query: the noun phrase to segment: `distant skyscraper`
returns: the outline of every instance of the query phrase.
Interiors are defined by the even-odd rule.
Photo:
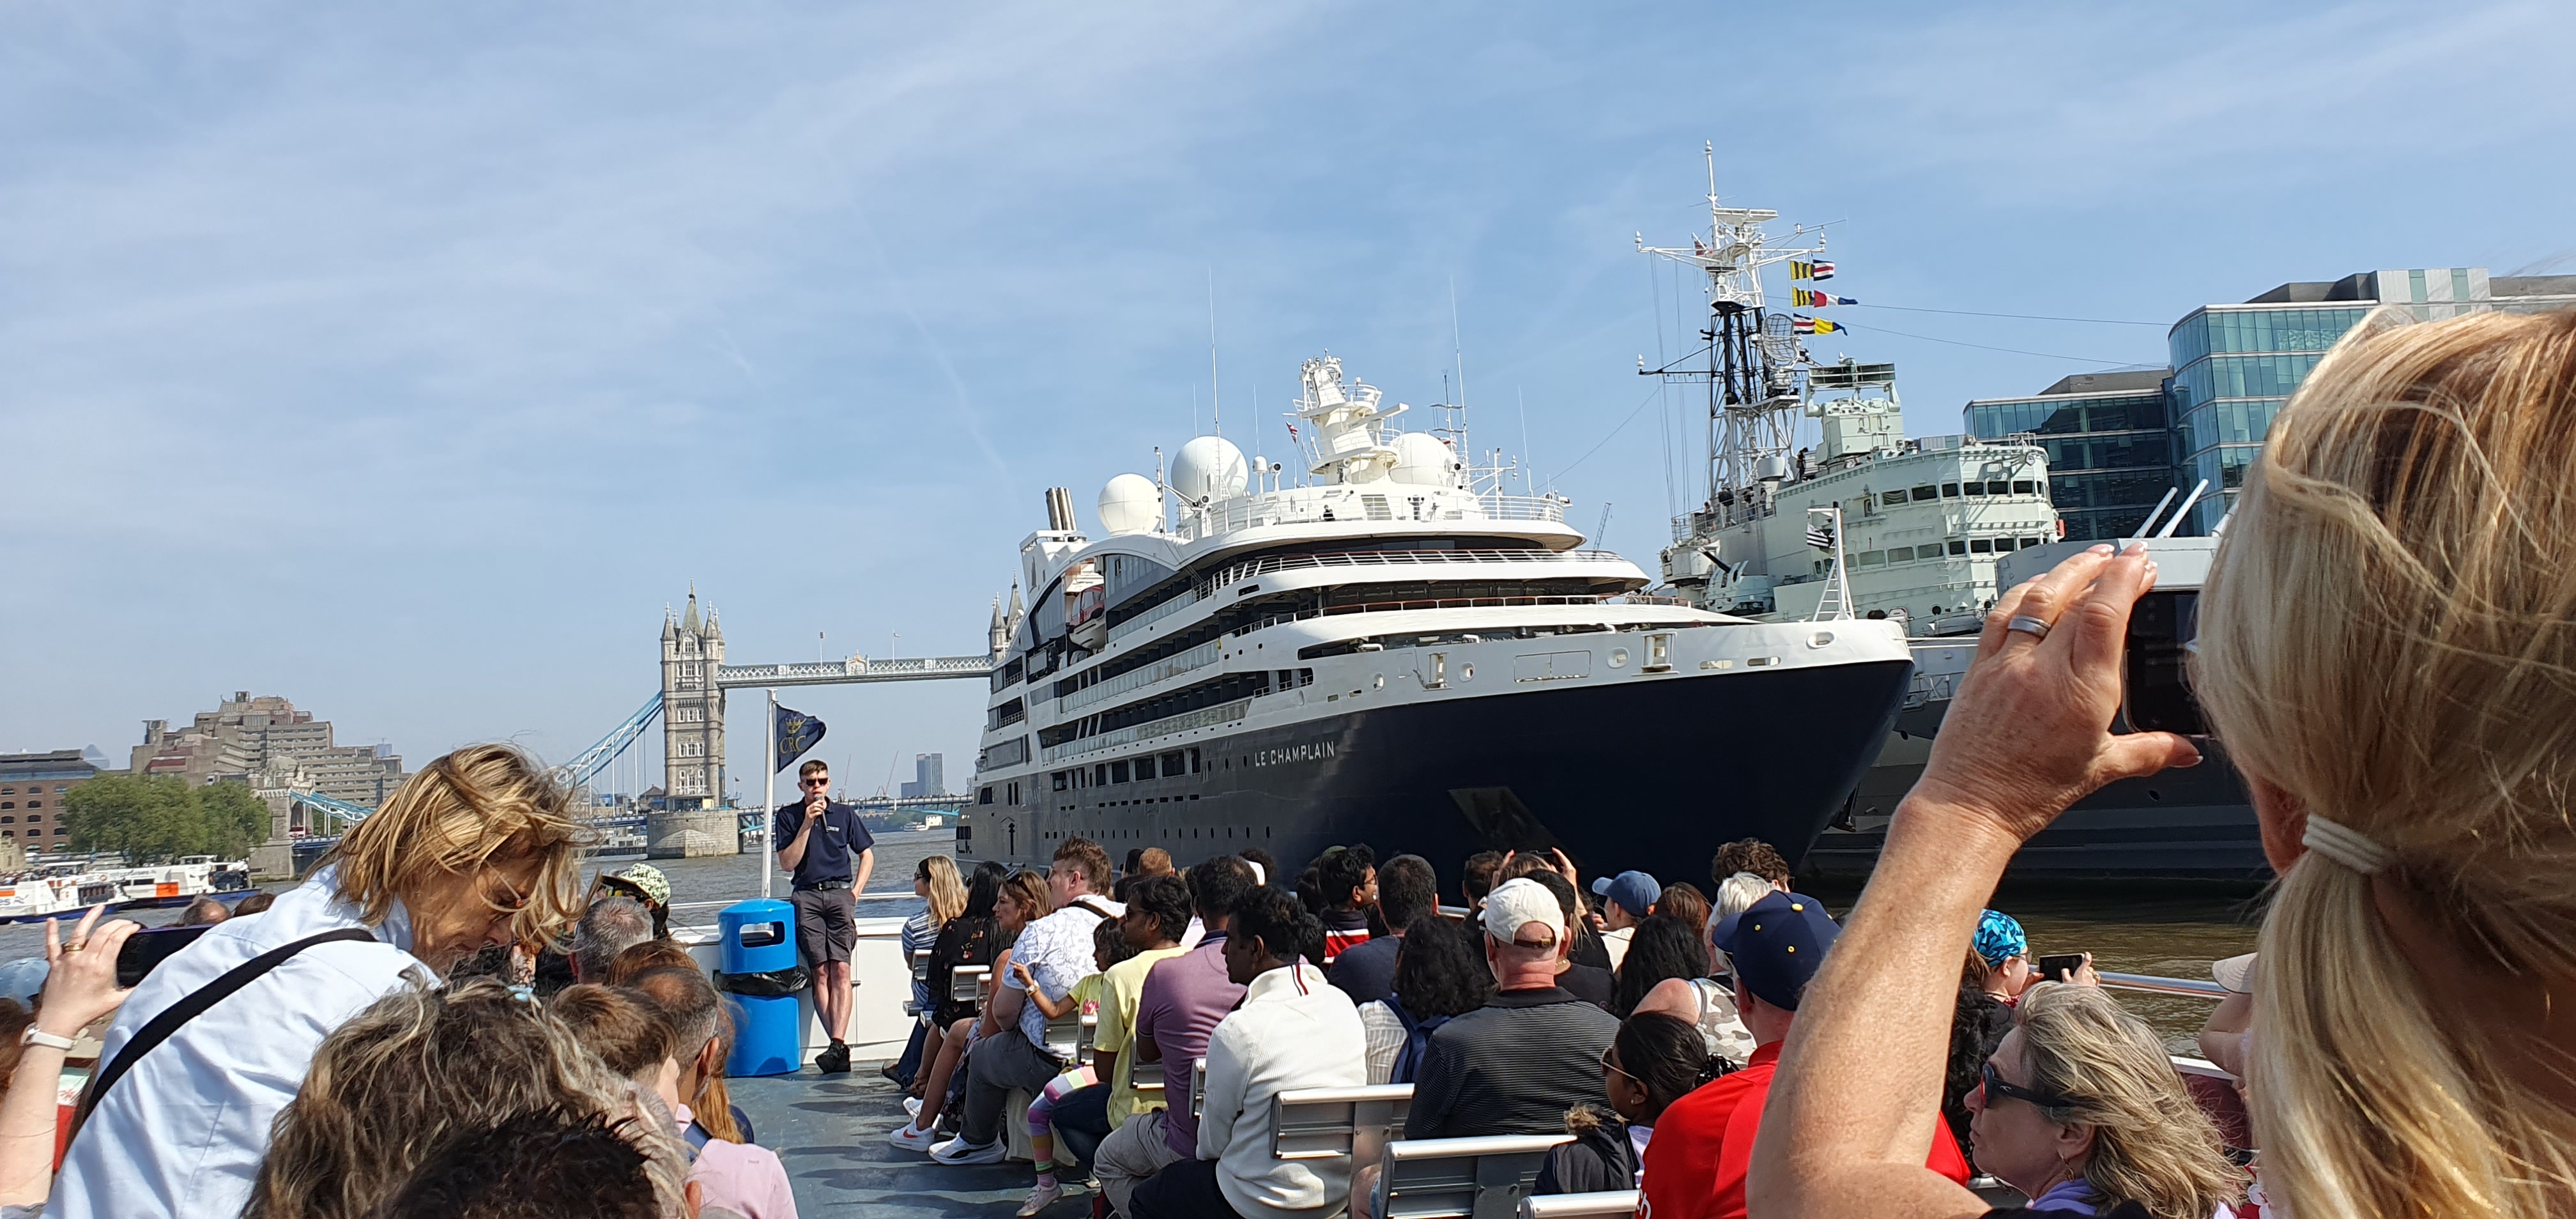
[[[916,779],[900,784],[900,796],[904,798],[936,797],[948,794],[944,785],[944,753],[923,753],[916,755]]]

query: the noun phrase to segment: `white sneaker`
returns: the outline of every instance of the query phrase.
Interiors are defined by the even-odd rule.
[[[908,1122],[888,1134],[889,1142],[895,1147],[924,1153],[933,1149],[933,1134]]]
[[[924,1103],[923,1098],[915,1097],[906,1097],[904,1101],[904,1107],[909,1117],[917,1117]]]
[[[1018,1219],[1031,1219],[1064,1197],[1065,1191],[1059,1183],[1047,1183],[1035,1186],[1017,1212]]]
[[[938,1163],[958,1166],[1002,1163],[1007,1157],[1007,1147],[999,1136],[981,1145],[969,1142],[962,1136],[939,1144],[930,1149],[931,1158]]]

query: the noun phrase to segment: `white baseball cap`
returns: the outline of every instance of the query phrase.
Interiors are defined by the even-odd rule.
[[[1482,914],[1482,924],[1486,932],[1498,941],[1518,943],[1521,929],[1525,924],[1537,923],[1547,928],[1543,943],[1554,946],[1564,924],[1564,909],[1547,888],[1526,877],[1519,877],[1498,886],[1487,895]]]
[[[2224,989],[2233,993],[2252,994],[2257,954],[2249,953],[2214,961],[2211,967],[2213,979]]]

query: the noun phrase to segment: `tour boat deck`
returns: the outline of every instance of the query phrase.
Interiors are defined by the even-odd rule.
[[[893,1148],[885,1138],[904,1118],[901,1090],[878,1074],[879,1062],[859,1061],[847,1075],[819,1076],[809,1067],[793,1075],[729,1080],[732,1097],[751,1119],[760,1143],[778,1154],[789,1177],[801,1219],[881,1219],[1013,1215],[1034,1183],[1033,1169],[1024,1161],[972,1167],[948,1167],[931,1162],[925,1154]],[[1051,1219],[1073,1219],[1090,1214],[1091,1193],[1068,1180],[1068,1196],[1044,1213]]]

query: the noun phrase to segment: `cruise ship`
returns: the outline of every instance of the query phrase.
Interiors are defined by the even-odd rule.
[[[1425,855],[1448,880],[1475,850],[1561,847],[1589,872],[1690,869],[1730,838],[1761,836],[1795,859],[1839,809],[1889,730],[1914,670],[1901,624],[1828,612],[1808,621],[1759,622],[1641,593],[1651,579],[1619,554],[1586,548],[1560,497],[1504,495],[1498,473],[1469,467],[1463,427],[1404,432],[1393,421],[1404,412],[1329,356],[1305,361],[1292,423],[1303,477],[1214,435],[1189,440],[1164,472],[1112,477],[1098,499],[1101,537],[1080,532],[1065,488],[1047,492],[1047,527],[1024,540],[1011,608],[995,613],[992,686],[972,797],[957,829],[960,858],[1041,863],[1065,837],[1086,836],[1112,850],[1162,846],[1181,864],[1254,846],[1296,865],[1340,842]]]

